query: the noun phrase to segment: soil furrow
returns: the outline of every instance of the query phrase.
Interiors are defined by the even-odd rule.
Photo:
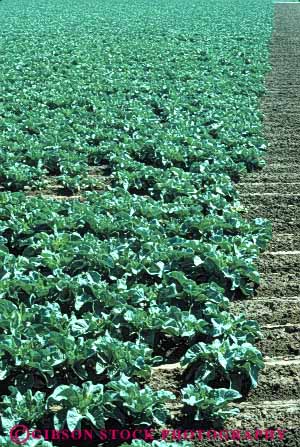
[[[280,297],[292,297],[300,295],[300,291],[299,274],[295,274],[285,273],[261,273],[261,282],[260,286],[256,290],[256,296],[261,297],[261,296]]]
[[[242,403],[240,406],[241,412],[239,416],[229,421],[225,426],[232,427],[247,428],[251,430],[254,427],[266,428],[279,427],[286,429],[295,429],[296,427],[300,427],[300,407],[299,400],[271,400],[265,401],[261,399],[260,402],[250,403]],[[300,443],[290,444],[281,444],[281,446],[290,447],[293,445],[298,447]],[[300,435],[297,429],[297,440],[300,441]]]
[[[265,175],[266,174],[271,174],[275,175],[280,174],[289,174],[287,173],[299,174],[299,168],[297,164],[287,163],[289,162],[285,163],[283,160],[280,162],[277,161],[273,163],[268,163],[264,170]],[[273,132],[275,132],[274,129]]]
[[[263,170],[259,172],[249,174],[245,176],[243,176],[243,180],[242,178],[243,183],[262,182],[267,183],[271,182],[272,183],[276,182],[289,183],[300,182],[300,174],[299,172],[293,173],[288,172],[279,174],[271,174],[266,173],[264,168],[264,170]]]
[[[267,192],[273,192],[290,193],[294,193],[295,191],[300,192],[300,183],[278,183],[280,182],[272,183],[270,182],[266,184],[267,183],[262,182],[258,183],[259,182],[255,182],[251,183],[244,183],[239,185],[239,189],[241,193],[247,193],[256,192],[260,193]]]
[[[295,192],[293,193],[284,193],[276,191],[277,192],[259,192],[243,193],[239,193],[242,197],[247,199],[256,198],[258,197],[263,199],[264,200],[271,198],[275,196],[284,203],[289,204],[293,204],[295,201],[295,205],[296,204],[300,203],[300,193]]]
[[[271,329],[262,329],[263,339],[257,342],[257,346],[261,351],[265,355],[271,356],[300,355],[300,337],[299,324],[294,326],[283,326],[279,328]]]
[[[264,371],[260,375],[259,385],[255,390],[251,390],[248,396],[249,401],[257,402],[261,402],[261,396],[268,400],[281,400],[284,395],[286,399],[300,399],[300,364],[296,365],[292,364],[281,365],[275,364],[276,365],[266,364]]]
[[[300,257],[299,253],[297,254],[279,254],[274,254],[269,252],[263,255],[257,262],[258,267],[260,272],[265,273],[272,272],[276,273],[277,272],[286,272],[293,273],[297,274],[300,270]]]
[[[284,223],[293,223],[293,221],[297,221],[300,217],[300,210],[298,206],[294,205],[285,205],[281,203],[276,203],[269,205],[267,203],[263,204],[260,204],[260,200],[257,205],[248,203],[247,208],[247,218],[253,218],[257,217],[257,213],[259,210],[259,216],[267,219],[271,219],[273,224],[273,228],[276,221]]]
[[[263,300],[254,299],[231,303],[231,310],[235,313],[244,313],[251,320],[255,314],[255,319],[261,324],[272,324],[279,323],[283,324],[292,323],[299,323],[300,307],[300,297],[297,299],[285,298],[277,298],[273,299],[268,297]]]
[[[292,231],[299,233],[300,229],[300,222],[298,218],[292,219],[290,221],[286,221],[282,218],[283,219],[276,219],[272,220],[273,233],[274,232],[278,233],[281,232],[294,232]]]
[[[269,245],[269,249],[272,250],[283,250],[281,249],[290,250],[300,250],[300,234],[282,233],[274,233],[274,230],[273,232],[273,238],[270,244]]]

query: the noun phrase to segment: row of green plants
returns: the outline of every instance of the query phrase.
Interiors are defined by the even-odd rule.
[[[252,344],[260,333],[257,324],[246,319],[244,315],[234,316],[229,310],[229,299],[224,295],[224,291],[251,293],[250,282],[257,283],[260,277],[252,264],[259,250],[264,248],[269,236],[269,229],[261,219],[251,224],[238,217],[237,213],[229,214],[228,222],[221,220],[221,225],[205,225],[198,238],[175,235],[173,226],[185,225],[186,235],[189,227],[185,219],[190,213],[180,207],[183,223],[179,217],[172,222],[168,217],[169,203],[164,210],[152,199],[148,200],[149,210],[144,198],[120,190],[118,198],[115,191],[101,194],[101,203],[96,203],[95,193],[87,194],[85,202],[73,201],[63,202],[26,198],[21,194],[1,194],[1,242],[0,253],[2,264],[0,290],[1,327],[2,333],[0,337],[2,379],[9,384],[12,378],[19,391],[47,389],[42,408],[51,392],[67,382],[82,386],[88,381],[105,384],[110,390],[111,381],[116,382],[124,375],[137,383],[126,382],[140,393],[138,381],[149,381],[152,366],[163,363],[168,357],[163,345],[176,347],[186,343],[187,352],[182,358],[182,365],[192,368],[196,363],[195,379],[204,386],[201,392],[207,394],[215,392],[206,386],[218,378],[230,384],[239,370],[243,370],[255,387],[257,374],[262,365],[261,355]],[[30,415],[25,404],[20,407],[21,414],[10,405],[9,411],[27,421]],[[218,416],[218,408],[209,408],[203,412],[207,416]],[[160,406],[169,395],[161,393]],[[129,216],[134,206],[137,216]],[[151,423],[152,417],[138,422]],[[192,390],[190,386],[183,392],[191,394]],[[156,219],[151,218],[151,211],[156,212]],[[109,218],[112,213],[116,219],[115,223]],[[142,403],[149,404],[140,394]],[[106,419],[114,418],[109,411]],[[156,406],[156,391],[152,399]]]
[[[251,295],[260,278],[254,263],[271,238],[270,224],[262,219],[246,220],[234,184],[241,174],[263,166],[264,142],[261,136],[261,116],[258,110],[258,98],[263,92],[263,81],[267,68],[267,44],[271,30],[271,3],[255,0],[247,6],[240,0],[192,3],[136,0],[132,2],[86,0],[76,4],[70,1],[5,0],[0,7],[1,34],[8,50],[1,60],[4,68],[0,74],[4,93],[1,103],[0,172],[0,327],[1,445],[10,446],[9,430],[20,422],[31,428],[80,429],[86,427],[141,427],[163,426],[171,423],[170,404],[179,397],[169,391],[150,386],[151,372],[155,366],[180,360],[182,368],[182,387],[179,391],[184,413],[201,422],[220,423],[238,412],[230,403],[242,398],[240,382],[254,388],[264,361],[254,342],[261,335],[256,322],[229,311],[230,299]],[[79,199],[47,199],[40,194],[51,191],[51,185],[60,186],[65,194],[80,194]],[[27,446],[49,447],[56,444],[43,440],[29,440]],[[153,447],[178,446],[154,440]],[[131,446],[144,447],[144,441],[133,441]]]

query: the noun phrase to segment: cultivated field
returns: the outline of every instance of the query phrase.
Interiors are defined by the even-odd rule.
[[[172,0],[84,0],[80,2],[65,0],[4,0],[0,2],[0,82],[2,93],[0,100],[0,332],[1,446],[15,446],[8,433],[18,423],[35,430],[86,430],[152,428],[157,438],[152,447],[176,447],[217,445],[221,442],[164,442],[158,439],[160,428],[174,428],[289,429],[284,446],[299,445],[299,320],[299,201],[300,197],[298,92],[299,44],[297,33],[300,5],[276,5],[274,21],[272,1],[217,0],[213,2]],[[27,440],[28,447],[83,446],[82,440]],[[128,444],[107,439],[103,447]],[[128,441],[129,446],[145,447],[144,441]],[[100,440],[96,437],[83,445],[96,447]],[[262,431],[258,445],[283,445],[264,441]],[[240,445],[254,445],[253,440]]]

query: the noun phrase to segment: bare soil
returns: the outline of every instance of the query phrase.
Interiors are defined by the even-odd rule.
[[[250,319],[255,317],[255,320],[259,322],[260,325],[269,324],[275,324],[279,322],[284,325],[287,324],[298,324],[300,312],[300,298],[278,298],[266,297],[262,298],[242,301],[232,303],[231,307],[234,312],[239,313],[243,313]]]
[[[269,245],[269,250],[272,251],[279,251],[284,250],[289,251],[300,250],[300,233],[298,234],[286,233],[280,232],[276,232],[278,233],[273,234],[273,238],[270,244]]]

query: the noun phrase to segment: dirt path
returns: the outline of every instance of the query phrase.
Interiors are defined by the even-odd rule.
[[[284,441],[244,441],[237,445],[249,445],[292,447],[300,446],[300,3],[275,5],[275,20],[270,52],[271,71],[266,80],[267,92],[262,101],[261,108],[264,114],[264,132],[269,145],[266,167],[260,172],[245,176],[238,186],[242,202],[247,208],[247,216],[251,218],[262,217],[270,219],[273,225],[273,239],[266,253],[262,255],[259,261],[259,268],[262,280],[261,285],[257,290],[254,298],[232,303],[233,313],[245,312],[251,319],[259,320],[264,338],[258,345],[264,355],[266,368],[261,374],[258,388],[250,393],[246,401],[240,404],[241,413],[238,417],[228,421],[226,428],[231,429],[249,430],[252,434],[256,428],[265,429],[287,429]],[[180,376],[180,366],[173,365],[174,369],[162,368],[158,372],[160,379],[176,386],[176,377]],[[221,442],[202,442],[193,442],[194,446],[213,446],[225,444]],[[232,445],[232,441],[226,444]]]

